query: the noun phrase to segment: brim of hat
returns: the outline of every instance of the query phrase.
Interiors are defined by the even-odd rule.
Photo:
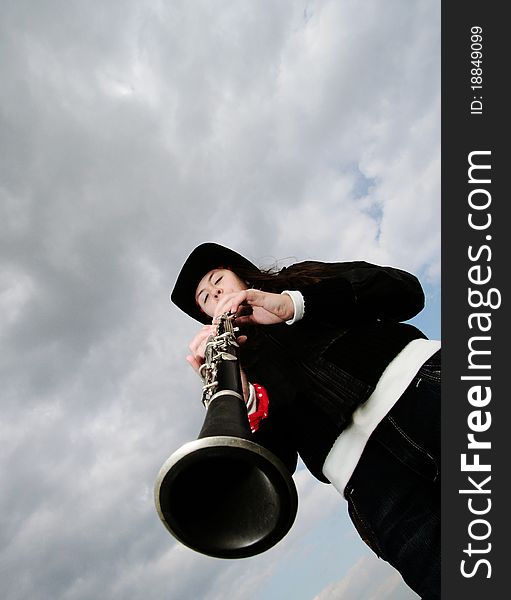
[[[236,271],[236,267],[241,267],[259,272],[258,267],[238,253],[224,246],[211,242],[207,242],[196,247],[188,257],[180,271],[170,296],[171,301],[184,312],[196,320],[204,324],[210,324],[212,319],[198,307],[195,297],[197,286],[204,275],[213,269],[224,268]]]

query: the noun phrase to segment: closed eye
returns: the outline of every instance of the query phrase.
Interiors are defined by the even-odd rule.
[[[220,276],[215,282],[215,285],[219,285],[217,284],[222,280],[223,276],[224,275]]]

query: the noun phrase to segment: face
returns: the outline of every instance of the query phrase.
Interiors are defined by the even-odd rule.
[[[225,293],[238,292],[247,289],[246,283],[233,272],[227,269],[220,268],[209,271],[200,281],[196,289],[195,299],[200,308],[209,316],[213,317],[219,300]]]

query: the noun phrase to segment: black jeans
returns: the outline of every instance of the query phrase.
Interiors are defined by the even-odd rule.
[[[372,434],[357,466],[345,489],[349,514],[359,534],[378,556],[387,561],[400,572],[405,582],[421,597],[428,600],[440,597],[440,396],[441,364],[439,351],[425,363],[397,403]]]

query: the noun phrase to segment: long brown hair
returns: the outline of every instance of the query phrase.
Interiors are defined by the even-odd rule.
[[[252,288],[274,293],[279,293],[285,290],[301,289],[305,286],[316,283],[322,279],[334,276],[334,273],[330,271],[328,264],[314,261],[308,261],[295,264],[290,268],[284,267],[280,269],[276,266],[266,269],[261,269],[257,272],[253,269],[245,269],[239,266],[232,270]],[[243,367],[250,368],[258,358],[264,338],[264,334],[259,326],[255,325],[244,326],[243,331],[248,337],[247,343],[240,348],[241,363]]]
[[[330,276],[327,264],[314,261],[308,261],[293,265],[292,270],[286,267],[280,268],[274,266],[267,269],[261,269],[257,272],[241,267],[237,267],[232,270],[252,288],[258,289],[269,292],[279,293],[287,289],[298,289],[311,284],[316,283],[322,279]]]

